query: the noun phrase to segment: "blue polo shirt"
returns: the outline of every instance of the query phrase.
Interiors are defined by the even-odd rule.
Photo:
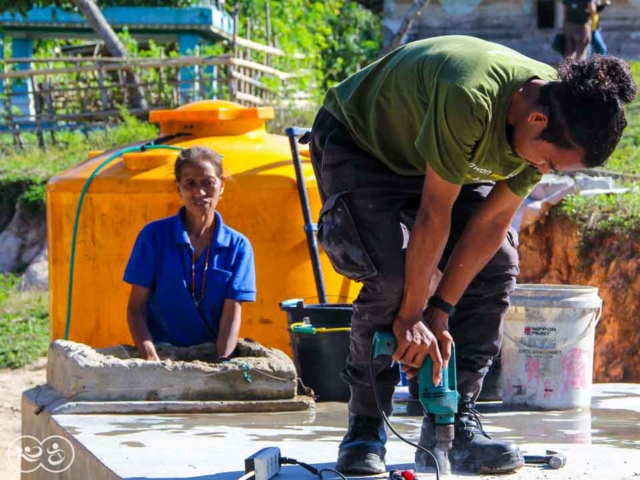
[[[220,214],[215,213],[215,226],[210,250],[204,298],[197,309],[191,294],[191,261],[193,249],[182,218],[184,206],[178,215],[152,222],[143,228],[136,241],[124,274],[124,282],[145,287],[151,290],[147,313],[148,326],[154,342],[163,342],[182,347],[217,341],[220,319],[225,298],[240,301],[256,301],[255,269],[253,251],[250,243],[245,236],[225,225]],[[200,300],[206,250],[196,262],[195,298]]]

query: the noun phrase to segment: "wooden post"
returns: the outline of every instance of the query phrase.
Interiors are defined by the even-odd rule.
[[[41,150],[45,150],[45,145],[43,132],[42,127],[42,104],[41,100],[40,91],[34,75],[30,76],[31,89],[34,101],[35,117],[35,126],[36,134],[38,145]]]
[[[81,111],[87,111],[87,92],[80,87],[77,89]],[[79,71],[77,75],[76,85],[80,86],[84,84],[88,84],[87,80],[83,79],[83,72]],[[80,68],[79,62],[76,62],[76,68]]]
[[[111,107],[108,95],[106,89],[105,81],[105,77],[102,63],[97,64],[97,79],[100,92],[100,97],[102,106],[102,110],[107,110]]]
[[[236,58],[238,57],[238,45],[236,39],[238,35],[239,14],[240,10],[240,3],[238,3],[234,6],[233,15],[234,20],[233,33],[233,57]],[[237,97],[238,87],[237,80],[234,79],[232,75],[234,71],[234,67],[231,63],[228,68],[229,76],[229,95],[231,101],[236,101]]]
[[[128,92],[129,94],[128,88],[126,88],[125,75],[123,71],[124,70],[119,69],[118,72],[118,84],[120,89],[123,96],[123,104],[125,105],[129,105],[129,97]]]
[[[13,94],[11,82],[9,81],[5,87],[5,95],[4,100],[7,119],[7,123],[10,125],[15,145],[20,149],[24,149],[24,145],[22,139],[20,135],[19,126],[15,122],[13,118],[12,106],[11,97]]]
[[[266,25],[266,46],[272,46],[271,31],[271,23],[270,4],[270,0],[265,0]],[[266,66],[271,66],[272,58],[270,54],[266,52],[265,60]]]
[[[165,81],[166,83],[165,74],[165,70],[162,66],[158,70],[158,92],[157,105],[163,106],[165,102]]]
[[[45,77],[43,84],[42,90],[44,99],[44,108],[46,112],[46,117],[47,121],[51,124],[52,128],[49,129],[51,141],[54,145],[57,145],[57,141],[55,133],[55,129],[54,125],[55,119],[55,112],[52,94],[51,84],[49,82],[48,77]]]
[[[252,23],[251,18],[247,18],[246,33],[247,40],[251,40],[252,28]],[[248,83],[244,82],[244,92],[252,95],[254,94],[253,87]],[[245,50],[245,59],[251,61],[252,61],[251,49],[247,48]],[[252,70],[248,69],[244,69],[243,73],[247,76],[252,76]]]
[[[198,81],[199,91],[199,100],[203,100],[207,98],[206,93],[206,89],[204,73],[204,67],[203,69],[201,65],[197,70]]]

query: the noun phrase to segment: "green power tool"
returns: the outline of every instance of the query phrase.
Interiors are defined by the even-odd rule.
[[[439,467],[440,473],[450,473],[449,453],[454,439],[454,429],[455,415],[458,409],[458,398],[456,372],[455,351],[454,347],[447,369],[443,367],[440,385],[433,385],[433,360],[428,355],[420,368],[418,374],[419,400],[425,412],[434,416],[436,426],[435,441],[435,447],[432,452]],[[373,357],[384,355],[392,356],[397,348],[397,340],[391,332],[376,332],[373,341]]]

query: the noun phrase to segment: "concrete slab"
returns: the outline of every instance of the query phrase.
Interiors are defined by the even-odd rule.
[[[266,347],[249,339],[240,339],[237,348],[237,356],[226,362],[216,362],[215,344],[205,344],[184,348],[159,343],[156,348],[160,361],[145,361],[137,357],[135,347],[122,345],[110,348],[97,350],[84,344],[62,340],[53,341],[49,347],[46,383],[65,397],[79,401],[235,401],[274,400],[291,399],[295,398],[297,373],[292,360],[282,351]]]
[[[232,400],[218,401],[212,400],[192,401],[77,401],[63,396],[56,390],[45,384],[24,392],[26,402],[41,405],[46,405],[47,412],[52,415],[65,414],[118,414],[122,415],[145,414],[178,414],[215,413],[254,413],[285,412],[315,409],[315,401],[312,397],[304,396],[296,396],[290,399],[266,400]]]
[[[333,403],[318,404],[316,412],[253,414],[135,415],[106,415],[52,414],[46,409],[39,415],[34,415],[37,406],[25,396],[23,403],[23,435],[30,435],[42,442],[50,435],[59,435],[70,442],[74,450],[74,460],[67,470],[53,477],[41,468],[30,474],[23,474],[23,479],[51,479],[131,480],[156,479],[236,480],[243,475],[244,459],[263,447],[274,446],[281,448],[282,455],[320,467],[333,467],[339,443],[344,432],[347,414],[346,405]],[[560,450],[568,454],[568,465],[560,471],[528,466],[514,474],[498,478],[518,480],[559,480],[596,479],[635,480],[640,478],[640,385],[622,384],[595,384],[591,411],[541,412],[502,411],[499,403],[481,404],[480,409],[485,415],[484,425],[488,432],[498,437],[516,439],[528,453],[539,453],[547,449]],[[399,391],[396,414],[392,420],[394,427],[402,434],[415,441],[419,432],[421,418],[407,416],[415,406],[406,402],[406,392]],[[387,466],[411,468],[415,450],[391,435],[388,445]],[[296,466],[285,466],[275,479],[313,479],[313,475]],[[435,479],[435,474],[421,474],[420,479]],[[450,475],[447,479],[461,479],[469,476]],[[322,478],[337,478],[329,473]],[[486,479],[499,477],[479,476]],[[387,478],[383,476],[362,478]]]

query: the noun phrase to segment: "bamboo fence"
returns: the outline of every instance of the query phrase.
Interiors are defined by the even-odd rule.
[[[271,66],[271,57],[285,55],[279,49],[236,37],[234,54],[215,56],[188,56],[161,59],[139,58],[96,58],[78,57],[5,59],[0,77],[2,88],[0,107],[0,134],[12,135],[15,144],[23,146],[22,134],[27,131],[35,133],[39,145],[44,149],[46,132],[55,143],[55,131],[62,129],[87,129],[115,122],[121,117],[121,109],[126,108],[134,116],[145,117],[150,110],[173,108],[188,102],[205,99],[225,99],[249,106],[256,106],[275,101],[275,92],[271,85],[286,81],[292,76]],[[144,96],[144,108],[129,108],[134,85],[126,80],[134,76],[124,74],[133,71]],[[251,60],[259,55],[265,63]],[[239,52],[238,47],[243,47],[246,52]]]

